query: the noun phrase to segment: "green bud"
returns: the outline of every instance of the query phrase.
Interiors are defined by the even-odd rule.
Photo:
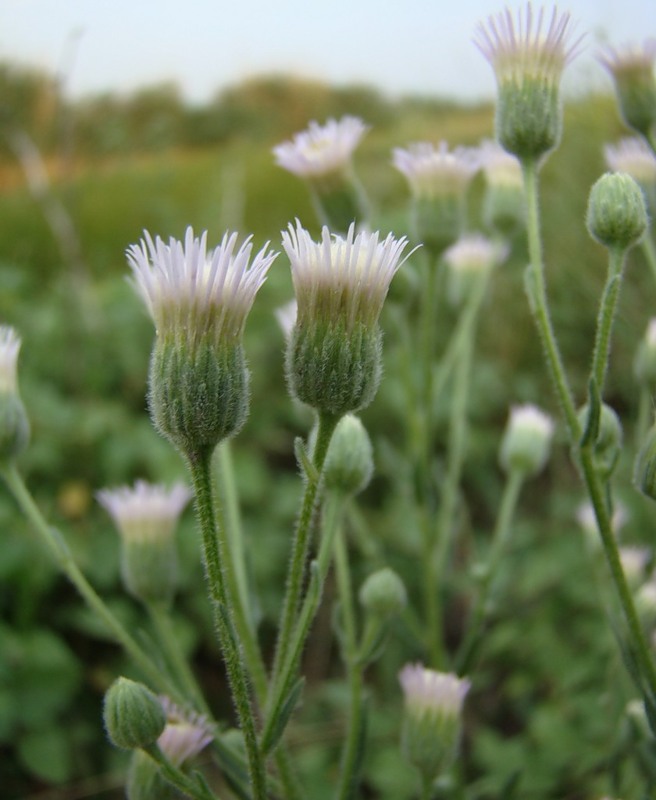
[[[626,173],[606,173],[593,186],[589,196],[586,223],[591,236],[606,247],[626,250],[638,242],[647,228],[648,220],[644,196],[642,191],[636,181]]]
[[[617,414],[610,406],[603,404],[601,408],[598,435],[594,447],[594,456],[595,466],[602,480],[608,480],[615,470],[621,453],[623,434],[620,420]],[[587,428],[589,409],[587,403],[578,413],[579,422],[583,431]]]
[[[383,620],[389,619],[401,613],[407,604],[407,595],[405,587],[399,576],[390,568],[384,568],[368,576],[362,585],[359,592],[359,602],[366,611]]]
[[[166,717],[162,705],[156,696],[142,684],[120,676],[112,685],[105,696],[103,715],[105,727],[110,741],[117,747],[124,749],[144,748],[155,743],[164,730],[166,723]]]
[[[656,500],[656,425],[654,425],[647,434],[643,445],[636,459],[634,471],[634,484],[637,489],[651,499]]]
[[[126,792],[127,800],[180,800],[185,796],[176,788],[162,777],[159,765],[143,750],[136,750],[132,753],[126,784]]]
[[[249,375],[241,342],[229,342],[217,348],[209,338],[199,341],[194,349],[158,337],[154,347],[150,370],[149,406],[154,425],[184,455],[211,452],[220,441],[237,433],[247,419],[249,404]]]
[[[318,324],[294,327],[287,350],[286,364],[287,378],[290,391],[295,398],[322,412],[338,416],[363,409],[370,404],[378,388],[382,370],[381,356],[382,346],[382,335],[378,325],[357,324],[349,333],[343,325],[337,323],[331,326]]]
[[[333,434],[325,461],[324,474],[326,488],[335,490],[350,495],[355,495],[364,490],[370,482],[373,472],[373,454],[371,442],[367,432],[359,418],[348,413],[340,420]]]
[[[542,470],[548,460],[554,429],[554,422],[549,416],[535,406],[528,404],[523,406],[514,407],[511,411],[500,449],[500,463],[506,472],[517,471],[528,477],[534,476]]]

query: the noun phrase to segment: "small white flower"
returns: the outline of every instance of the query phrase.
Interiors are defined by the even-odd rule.
[[[21,340],[14,328],[9,326],[0,326],[0,393],[5,394],[12,394],[16,392],[17,388],[17,360],[21,344]]]
[[[455,674],[439,672],[426,668],[421,664],[406,664],[399,674],[399,680],[404,693],[406,705],[409,712],[418,717],[437,714],[447,717],[456,717],[460,715],[465,697],[469,690],[471,685],[468,680],[458,678]]]
[[[158,236],[154,241],[148,232],[144,232],[144,238],[139,245],[131,245],[127,251],[128,261],[133,271],[135,283],[155,323],[158,333],[165,335],[170,334],[194,341],[207,334],[234,339],[240,336],[257,292],[265,280],[267,272],[278,253],[267,252],[268,243],[251,259],[253,247],[249,236],[235,253],[238,234],[226,232],[219,246],[213,250],[207,250],[207,231],[198,238],[194,237],[193,229],[188,227],[183,242],[171,238],[168,245]]]
[[[159,698],[167,718],[166,726],[157,743],[162,752],[174,766],[180,767],[200,753],[214,738],[210,724],[204,716],[195,713],[183,711],[168,698],[163,696]]]
[[[425,142],[411,144],[407,149],[397,148],[393,149],[393,164],[406,177],[414,195],[421,198],[432,199],[438,197],[461,196],[480,167],[478,152],[475,148],[458,147],[449,153],[448,144],[442,140],[438,146]]]
[[[500,459],[502,464],[507,471],[517,470],[528,476],[536,475],[545,465],[548,459],[555,426],[554,419],[533,404],[526,404],[521,406],[516,406],[511,409],[501,446]]]
[[[474,39],[475,44],[492,66],[499,84],[511,83],[518,84],[534,79],[556,85],[559,81],[565,67],[578,54],[583,36],[571,42],[570,14],[559,14],[557,8],[553,8],[550,15],[545,14],[545,9],[541,6],[535,16],[531,3],[527,3],[525,13],[519,10],[515,21],[509,8],[495,15],[489,16],[486,23],[479,23]]]
[[[623,75],[643,72],[648,75],[652,72],[656,55],[656,39],[650,37],[641,44],[630,43],[620,48],[606,46],[603,52],[598,54],[598,61],[616,78]]]
[[[381,242],[379,232],[371,233],[365,232],[355,233],[355,224],[350,225],[346,238],[331,234],[327,227],[323,227],[320,241],[316,243],[297,219],[296,229],[290,224],[288,230],[282,233],[283,247],[289,258],[298,307],[298,321],[301,325],[308,320],[313,323],[322,322],[343,324],[350,331],[356,323],[372,324],[377,321],[392,278],[402,262],[401,257],[408,242],[405,236],[397,240],[391,233]]]
[[[644,140],[637,137],[629,137],[623,139],[615,145],[606,145],[604,149],[605,159],[610,171],[627,173],[640,184],[656,184],[656,157]]]
[[[444,254],[444,260],[451,269],[457,272],[472,273],[478,274],[503,261],[508,256],[508,247],[499,245],[480,234],[467,234],[446,250]]]
[[[345,115],[341,120],[329,119],[325,125],[320,125],[315,121],[310,122],[308,129],[294,135],[293,139],[276,146],[273,150],[277,163],[286,170],[304,178],[315,178],[342,171],[349,167],[353,152],[368,128],[360,118]]]
[[[504,150],[496,141],[484,140],[479,147],[479,152],[481,167],[487,182],[491,186],[503,188],[523,189],[523,179],[520,161],[513,155]]]
[[[180,516],[193,494],[184,484],[177,483],[168,490],[162,486],[150,484],[144,481],[137,481],[133,487],[126,486],[113,489],[104,489],[97,493],[98,502],[108,511],[123,538],[127,541],[157,541],[163,538],[171,537]]]

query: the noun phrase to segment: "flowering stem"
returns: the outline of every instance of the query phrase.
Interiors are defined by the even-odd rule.
[[[598,391],[602,394],[609,360],[611,335],[616,311],[626,254],[625,250],[615,248],[609,251],[609,266],[607,279],[602,296],[599,309],[591,374],[595,381]]]
[[[527,231],[530,262],[526,278],[526,285],[529,302],[541,339],[547,363],[566,422],[571,442],[577,442],[581,433],[573,397],[565,371],[548,310],[544,277],[544,269],[540,229],[539,209],[538,168],[536,161],[525,159],[522,163],[525,193],[527,201]]]
[[[234,607],[225,578],[224,567],[224,548],[223,537],[217,534],[217,527],[210,469],[211,452],[189,453],[188,462],[196,500],[196,511],[201,532],[203,556],[212,605],[213,616],[232,693],[244,738],[254,799],[266,800],[266,779],[263,760],[259,751],[256,732],[255,719],[249,696],[247,674],[233,624],[232,616]]]
[[[511,531],[511,526],[519,495],[524,479],[524,472],[514,469],[510,473],[506,481],[501,501],[487,561],[479,584],[478,595],[467,626],[467,632],[456,661],[456,671],[462,675],[470,671],[483,637],[486,622],[488,618],[494,595],[494,582],[498,573],[499,565],[506,550]]]
[[[340,606],[340,617],[343,627],[343,656],[347,668],[350,696],[350,708],[347,734],[342,753],[339,781],[336,796],[337,800],[350,800],[356,796],[364,727],[362,691],[363,687],[363,665],[357,660],[357,628],[352,584],[346,544],[343,531],[339,529],[334,541],[335,568]]]
[[[440,614],[439,591],[449,549],[456,507],[458,490],[465,454],[467,423],[467,402],[471,368],[475,324],[488,282],[488,273],[482,276],[468,300],[468,306],[462,311],[467,323],[459,340],[460,349],[455,364],[453,392],[450,405],[449,434],[447,464],[440,505],[434,529],[427,530],[427,552],[425,562],[425,582],[424,589],[429,653],[434,667],[442,666],[445,660],[443,649],[443,626]]]
[[[305,489],[295,533],[289,567],[274,660],[272,686],[277,684],[280,672],[287,659],[292,642],[310,542],[310,535],[318,497],[322,471],[332,435],[339,420],[338,416],[320,413],[316,440],[312,457],[312,471],[305,475]]]

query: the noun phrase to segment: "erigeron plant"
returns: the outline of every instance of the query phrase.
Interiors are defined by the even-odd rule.
[[[567,14],[533,10],[530,4],[515,17],[508,11],[480,25],[475,41],[495,70],[499,87],[497,137],[503,152],[488,142],[478,150],[423,143],[394,151],[393,164],[407,177],[411,192],[408,235],[424,246],[408,253],[408,236],[379,232],[353,170],[352,154],[368,126],[354,117],[311,127],[274,151],[279,164],[308,182],[322,228],[317,241],[299,220],[281,232],[281,246],[289,263],[297,302],[280,315],[285,332],[287,384],[292,398],[312,410],[316,425],[295,447],[302,486],[274,652],[264,651],[245,565],[243,533],[216,500],[211,463],[215,449],[238,435],[250,411],[249,373],[242,339],[249,312],[278,254],[228,232],[214,250],[189,228],[183,241],[149,236],[127,250],[134,282],[157,328],[149,379],[149,408],[156,429],[178,449],[191,477],[211,611],[239,729],[237,737],[227,735],[177,644],[166,613],[176,597],[174,527],[191,494],[181,483],[168,490],[138,481],[133,489],[100,490],[97,497],[117,523],[122,539],[124,584],[152,616],[162,658],[151,653],[137,633],[127,630],[84,577],[62,537],[45,521],[21,478],[17,460],[27,445],[27,418],[17,391],[16,363],[20,341],[14,329],[0,328],[0,431],[2,472],[8,486],[69,579],[131,657],[146,685],[121,677],[107,692],[104,720],[110,740],[133,753],[127,789],[130,800],[183,796],[204,800],[219,796],[193,761],[206,747],[221,766],[226,781],[220,795],[253,800],[313,797],[319,787],[301,785],[291,751],[294,715],[305,695],[302,653],[334,573],[336,649],[343,663],[348,711],[334,782],[338,800],[366,796],[361,784],[367,740],[366,668],[387,656],[385,646],[401,627],[407,662],[420,654],[426,665],[408,662],[398,675],[405,701],[398,732],[403,756],[419,773],[421,800],[480,796],[470,784],[460,743],[473,735],[462,712],[466,694],[475,699],[478,664],[504,587],[500,579],[523,486],[546,469],[555,432],[554,418],[533,403],[513,404],[498,449],[504,484],[488,546],[472,561],[464,621],[455,645],[446,632],[444,586],[457,565],[454,554],[465,509],[463,485],[476,335],[489,289],[515,238],[525,227],[529,253],[526,288],[572,452],[592,504],[584,522],[592,535],[600,536],[623,619],[612,619],[647,722],[640,734],[652,749],[656,715],[656,669],[650,639],[654,622],[653,580],[645,580],[651,555],[643,549],[620,547],[615,532],[614,472],[622,447],[620,418],[603,400],[615,317],[628,251],[651,237],[644,196],[645,152],[608,151],[610,172],[592,186],[586,221],[591,236],[609,252],[609,275],[600,303],[587,398],[576,404],[549,312],[538,199],[540,169],[563,135],[559,78],[580,49]],[[397,486],[415,548],[412,586],[406,586],[379,546],[358,592],[346,534],[349,513],[374,473],[375,450],[359,413],[374,402],[382,377],[384,306],[391,281],[399,269],[417,270],[416,314],[401,319],[384,380],[398,383],[404,411],[394,422],[403,433],[396,451]],[[644,402],[636,485],[656,498],[656,432]],[[491,239],[475,232],[466,193],[478,169],[483,169],[489,194],[483,212]],[[650,399],[654,337],[650,325],[636,361],[637,379]],[[640,95],[642,117],[624,107],[625,118],[649,141],[649,91]],[[455,321],[448,342],[436,342],[434,314],[450,307]],[[629,102],[622,58],[614,56],[607,64]],[[644,57],[640,62],[640,87],[648,86]],[[449,421],[446,435],[439,426],[440,413]]]

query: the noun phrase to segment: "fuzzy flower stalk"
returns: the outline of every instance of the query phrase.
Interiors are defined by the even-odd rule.
[[[412,204],[411,211],[414,234],[435,258],[439,257],[445,249],[459,238],[466,225],[466,196],[468,188],[480,165],[477,151],[471,148],[457,147],[450,152],[446,142],[442,141],[438,146],[425,142],[411,144],[407,149],[397,147],[393,151],[393,166],[405,176],[412,194]]]
[[[362,222],[367,216],[367,201],[353,169],[352,156],[362,137],[368,129],[361,119],[351,116],[345,116],[339,120],[329,119],[323,126],[312,120],[306,130],[296,134],[293,138],[274,147],[273,152],[278,165],[306,181],[309,186],[315,208],[320,222],[337,231],[346,232],[352,222]]]
[[[419,770],[425,783],[431,783],[450,769],[457,756],[461,736],[463,704],[471,683],[450,673],[442,673],[426,668],[421,664],[407,664],[398,675],[404,695],[404,708],[401,745],[405,758]]]
[[[97,493],[97,500],[107,511],[116,525],[122,540],[121,559],[121,571],[123,582],[129,593],[145,603],[171,604],[177,584],[177,556],[175,544],[175,531],[180,515],[192,496],[190,490],[182,484],[176,484],[169,490],[162,486],[150,484],[144,481],[137,481],[133,487],[126,486],[114,489],[105,489]]]
[[[493,67],[498,85],[498,98],[495,123],[497,139],[506,151],[515,155],[521,160],[538,160],[559,144],[562,130],[562,106],[560,98],[560,81],[564,69],[578,53],[582,38],[572,41],[569,14],[559,14],[555,7],[549,16],[542,7],[535,15],[532,5],[528,3],[524,12],[519,11],[515,20],[508,9],[489,18],[478,26],[474,40],[475,44]]]
[[[656,144],[656,80],[654,76],[654,64],[656,60],[656,39],[647,39],[642,45],[629,45],[619,49],[607,48],[599,57],[600,62],[608,71],[613,79],[621,117],[627,126],[643,136],[650,144],[653,149]]]
[[[17,373],[17,363],[21,342],[20,338],[14,329],[9,326],[0,326],[0,461],[11,461],[23,452],[28,443],[30,430],[28,418],[18,390]]]
[[[400,264],[408,240],[404,237],[397,240],[391,234],[381,241],[379,232],[355,234],[355,224],[350,225],[346,238],[331,234],[327,227],[323,228],[319,242],[314,241],[299,221],[283,233],[283,247],[290,261],[297,304],[297,318],[288,343],[286,359],[287,380],[291,395],[325,415],[338,418],[349,412],[355,412],[368,406],[377,390],[381,374],[381,333],[378,320],[391,281]]]
[[[195,458],[212,452],[218,442],[238,432],[247,417],[249,401],[249,380],[242,340],[245,321],[270,266],[277,254],[267,252],[267,245],[251,259],[253,247],[250,238],[237,250],[237,233],[226,233],[217,249],[208,250],[206,232],[198,239],[188,227],[184,242],[170,238],[168,245],[159,237],[155,240],[146,232],[140,244],[131,246],[127,253],[137,289],[155,322],[157,335],[150,367],[149,395],[151,416],[157,429],[187,457]]]

